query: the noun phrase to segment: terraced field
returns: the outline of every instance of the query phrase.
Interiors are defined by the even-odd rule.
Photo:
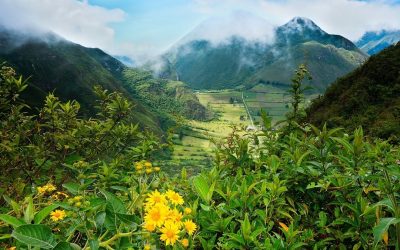
[[[212,111],[214,119],[204,122],[189,120],[185,121],[186,126],[182,130],[181,135],[176,134],[174,137],[174,150],[171,159],[162,163],[165,166],[175,166],[167,171],[174,174],[181,171],[182,166],[187,169],[188,174],[193,174],[210,165],[215,146],[214,142],[219,142],[231,133],[234,126],[245,128],[250,125],[250,120],[247,114],[242,98],[242,92],[238,90],[224,90],[218,91],[197,92],[196,94],[202,104]],[[274,123],[285,118],[285,113],[289,111],[289,97],[286,90],[268,85],[258,85],[253,88],[244,92],[243,96],[250,113],[256,124],[260,123],[261,119],[259,112],[261,108],[265,109],[272,118]],[[307,96],[308,101],[312,96]],[[179,165],[181,168],[175,168]]]

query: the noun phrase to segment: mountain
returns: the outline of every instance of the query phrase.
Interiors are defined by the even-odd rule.
[[[0,29],[0,63],[4,61],[7,65],[11,66],[20,74],[29,79],[29,86],[22,96],[31,107],[42,107],[45,96],[51,91],[63,101],[76,100],[81,104],[81,116],[91,116],[95,114],[95,103],[97,99],[93,91],[94,85],[99,85],[108,90],[121,92],[134,103],[135,107],[133,111],[136,121],[144,128],[148,128],[154,132],[161,133],[173,119],[171,115],[167,114],[167,110],[152,108],[141,100],[145,98],[132,87],[135,83],[126,77],[124,72],[129,69],[118,60],[98,48],[87,48],[64,39],[52,33],[34,34],[28,34],[20,32]],[[171,103],[178,103],[182,106],[189,105],[181,98],[171,95],[165,95],[164,101]],[[167,85],[168,81],[155,79],[150,75],[147,80],[147,84]],[[197,98],[192,98],[200,105],[198,109],[204,108],[199,104]],[[188,89],[187,95],[195,96]],[[183,111],[177,114],[183,115]]]
[[[53,92],[63,100],[67,100],[76,99],[81,105],[83,113],[94,113],[94,103],[95,96],[92,90],[97,83],[108,90],[126,92],[117,78],[122,72],[124,65],[117,60],[98,49],[87,48],[77,44],[68,41],[54,34],[48,33],[33,36],[14,31],[4,30],[0,32],[0,60],[15,68],[17,72],[25,77],[29,77],[29,81],[30,85],[27,91],[29,97],[27,101],[32,104],[40,104],[43,99],[49,92]]]
[[[177,77],[181,80],[186,82],[195,89],[213,89],[232,88],[245,85],[254,85],[261,82],[277,82],[288,86],[293,72],[300,63],[306,63],[313,76],[312,84],[315,89],[320,91],[326,88],[328,84],[359,66],[366,60],[367,56],[350,41],[342,36],[328,34],[307,18],[296,17],[284,25],[273,30],[273,39],[254,39],[250,40],[241,35],[234,35],[229,37],[221,42],[216,42],[209,38],[189,39],[199,37],[197,29],[193,30],[195,34],[189,34],[163,56],[166,65],[161,77]]]
[[[390,46],[379,53],[370,57],[368,61],[361,67],[344,77],[339,79],[328,88],[324,95],[313,101],[312,105],[307,109],[308,120],[315,125],[321,125],[326,122],[331,127],[338,126],[342,126],[351,130],[361,125],[369,134],[383,138],[391,138],[400,142],[400,42],[396,45]]]
[[[386,30],[383,30],[379,31],[371,31],[364,34],[356,43],[356,44],[361,50],[370,55],[376,54],[385,48],[400,41],[400,30],[391,30],[393,31]]]
[[[135,62],[129,57],[125,56],[115,56],[113,57],[117,59],[125,65],[129,67],[133,67],[135,66]]]

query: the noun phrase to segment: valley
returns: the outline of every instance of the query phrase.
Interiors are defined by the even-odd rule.
[[[73,0],[53,1],[0,0],[0,191],[0,249],[11,250],[142,250],[253,249],[257,250],[344,249],[400,249],[400,21],[400,1],[363,1],[343,0],[323,1],[136,1]]]
[[[194,175],[211,166],[214,155],[215,143],[220,143],[225,141],[227,136],[232,132],[234,128],[239,129],[241,134],[243,134],[260,129],[262,122],[260,110],[264,109],[272,120],[273,125],[285,119],[285,115],[290,109],[290,97],[288,90],[267,84],[259,84],[248,90],[232,89],[200,91],[196,91],[195,93],[201,104],[211,111],[212,115],[211,120],[205,121],[200,121],[185,119],[182,120],[182,127],[179,133],[173,134],[173,151],[170,159],[159,162],[168,167],[168,173],[174,175],[181,172],[182,167],[186,169],[189,175]],[[309,93],[305,95],[304,107],[306,106],[318,95]]]

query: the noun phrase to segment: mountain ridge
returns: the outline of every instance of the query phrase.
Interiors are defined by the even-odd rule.
[[[385,30],[375,31],[370,31],[365,33],[359,40],[355,42],[358,47],[366,53],[370,54],[371,55],[375,54],[379,52],[387,47],[400,41],[400,30],[387,30],[383,29]]]
[[[186,82],[194,89],[219,89],[253,85],[259,82],[274,81],[290,85],[291,73],[299,64],[304,63],[308,64],[310,71],[315,77],[312,83],[317,90],[322,91],[331,82],[362,64],[368,56],[362,52],[349,40],[341,36],[328,34],[321,29],[312,21],[306,18],[295,17],[285,24],[275,29],[275,38],[273,42],[266,42],[261,40],[251,41],[239,36],[232,36],[219,44],[203,39],[191,41],[175,47],[162,56],[166,65],[161,74],[162,77],[172,78],[178,75],[180,79]],[[327,65],[325,70],[323,65]]]

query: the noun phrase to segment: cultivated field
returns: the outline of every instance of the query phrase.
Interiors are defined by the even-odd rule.
[[[178,172],[177,165],[186,168],[189,174],[197,173],[201,168],[206,167],[210,164],[214,148],[214,142],[219,142],[232,132],[233,127],[240,127],[245,129],[250,123],[242,98],[242,92],[238,90],[222,90],[218,91],[196,92],[197,96],[202,104],[213,112],[213,119],[206,122],[188,120],[184,121],[187,125],[182,130],[180,137],[177,133],[174,137],[174,150],[171,159],[162,163],[165,165],[175,165],[169,172]],[[265,109],[272,118],[274,123],[285,118],[285,113],[289,111],[289,105],[290,97],[287,91],[273,86],[260,84],[249,90],[244,91],[243,96],[255,124],[260,123],[261,119],[259,112],[261,108]],[[313,96],[306,96],[306,103],[309,99]]]

